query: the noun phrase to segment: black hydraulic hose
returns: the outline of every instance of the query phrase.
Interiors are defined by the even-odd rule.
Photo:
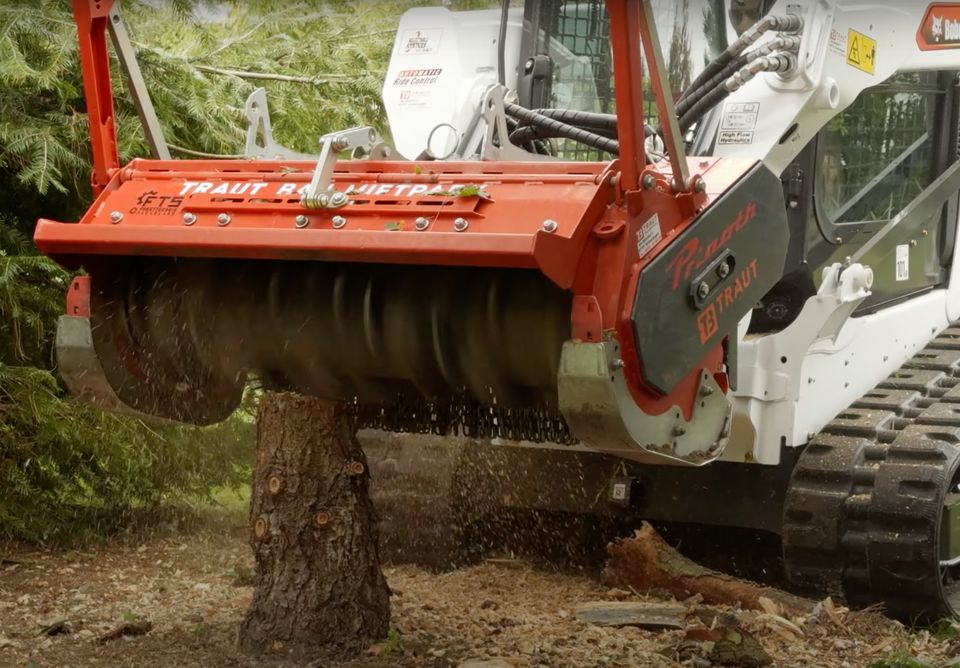
[[[619,145],[618,141],[555,120],[544,115],[512,103],[505,103],[505,112],[526,124],[542,128],[552,136],[566,138],[615,155],[619,155]]]
[[[532,141],[539,139],[546,139],[562,137],[564,136],[541,126],[531,125],[525,125],[511,132],[510,137],[510,141],[517,145],[524,145]],[[618,139],[616,129],[611,130],[573,126],[599,136],[614,140]]]
[[[502,0],[501,9],[501,14],[499,30],[498,53],[498,73],[500,85],[506,86],[506,71],[505,56],[506,38],[509,18],[510,0]]]
[[[691,86],[676,104],[676,113],[678,118],[682,118],[697,102],[720,86],[736,72],[749,63],[749,56],[743,54],[733,59],[726,67],[707,82],[695,88]]]
[[[720,103],[733,92],[723,84],[715,88],[706,95],[698,99],[679,119],[679,127],[681,132],[684,133],[698,120],[708,111]]]
[[[729,79],[693,104],[690,108],[679,120],[679,125],[681,132],[685,132],[709,110],[714,107],[761,72],[787,72],[796,65],[796,57],[791,54],[775,54],[754,59],[746,66],[737,71]]]
[[[763,18],[746,31],[732,44],[705,68],[683,94],[684,97],[710,80],[723,71],[732,60],[741,54],[767,31],[774,30],[782,32],[799,32],[803,27],[803,19],[795,14],[785,16],[768,16]]]
[[[617,118],[615,114],[608,114],[567,109],[535,109],[534,112],[573,126],[601,131],[617,131]]]

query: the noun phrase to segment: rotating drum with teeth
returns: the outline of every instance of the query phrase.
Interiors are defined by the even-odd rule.
[[[512,415],[541,413],[557,421],[557,374],[561,348],[570,335],[570,297],[536,271],[310,263],[220,262],[213,260],[158,260],[130,264],[107,279],[96,278],[92,295],[94,331],[105,372],[121,400],[139,410],[200,423],[218,421],[248,372],[260,376],[266,385],[339,400],[356,401],[359,413],[378,420],[378,427],[414,431],[437,430],[427,423],[443,418],[468,423],[471,415],[486,410]],[[425,424],[388,424],[388,406],[405,405]],[[533,437],[541,420],[528,420],[527,428],[513,427],[519,437]],[[196,387],[184,387],[183,378],[199,377]],[[483,419],[471,427],[480,430]]]

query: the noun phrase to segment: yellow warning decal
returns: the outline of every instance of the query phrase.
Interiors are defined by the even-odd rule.
[[[854,30],[850,29],[848,33],[847,48],[847,63],[852,66],[871,75],[875,74],[875,60],[877,41]]]

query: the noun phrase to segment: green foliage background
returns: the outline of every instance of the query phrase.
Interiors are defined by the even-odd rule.
[[[130,510],[209,493],[214,488],[247,482],[253,444],[251,406],[221,425],[206,429],[155,427],[93,410],[67,397],[55,374],[52,341],[70,276],[60,267],[36,253],[30,240],[36,219],[75,220],[90,202],[88,129],[73,19],[64,0],[0,0],[0,537],[52,541],[108,532],[122,526]],[[201,153],[234,155],[241,151],[245,138],[244,101],[257,86],[267,87],[277,140],[301,151],[314,150],[319,136],[333,129],[371,122],[385,130],[380,90],[399,15],[414,4],[438,4],[424,0],[275,2],[264,0],[207,3],[184,0],[126,0],[122,9],[167,138],[179,158]],[[114,63],[118,133],[123,161],[147,153],[142,131]],[[454,9],[490,4],[471,0],[450,3]],[[273,80],[274,75],[294,77],[294,81]]]

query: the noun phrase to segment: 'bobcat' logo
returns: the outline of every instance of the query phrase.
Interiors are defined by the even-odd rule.
[[[939,17],[934,15],[932,18],[932,22],[931,33],[933,37],[935,42],[939,43],[942,39],[943,35],[943,16]]]

